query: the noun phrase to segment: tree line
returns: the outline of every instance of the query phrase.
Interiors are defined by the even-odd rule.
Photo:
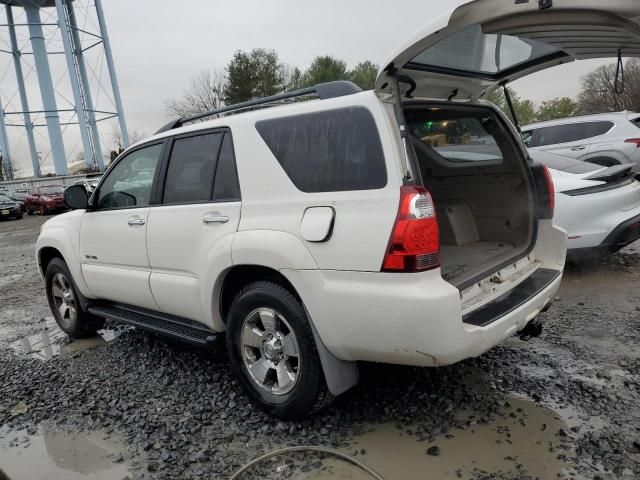
[[[281,62],[276,51],[262,48],[257,48],[250,51],[237,51],[224,69],[205,70],[192,79],[181,97],[166,103],[167,112],[173,116],[183,117],[233,104],[335,80],[350,80],[365,90],[373,89],[379,67],[371,61],[363,61],[350,68],[345,61],[328,55],[315,57],[308,68],[302,69]],[[509,88],[518,120],[521,125],[573,116],[627,110],[640,112],[640,59],[633,58],[626,61],[624,72],[624,82],[619,82],[616,89],[616,64],[604,65],[585,75],[580,81],[580,90],[576,98],[560,97],[545,101],[538,105],[529,99],[523,98],[513,89]],[[496,89],[486,97],[510,116],[510,112],[502,89]],[[622,93],[618,92],[621,84],[624,88]]]
[[[362,61],[350,69],[345,61],[327,55],[315,57],[308,68],[304,70],[281,62],[276,51],[260,48],[249,51],[237,51],[224,69],[205,70],[192,79],[181,98],[167,102],[166,109],[171,115],[182,117],[254,99],[273,95],[287,91],[299,89],[334,80],[350,80],[365,90],[373,89],[379,66],[370,61]]]
[[[577,116],[620,111],[626,110],[640,113],[640,59],[632,58],[626,61],[624,69],[624,83],[620,77],[616,89],[616,64],[603,65],[582,77],[580,89],[576,99],[568,97],[559,97],[544,101],[539,105],[528,99],[523,98],[510,87],[509,90],[520,125]],[[511,117],[511,114],[503,90],[499,89],[492,92],[486,98],[494,103]],[[623,87],[622,93],[618,90]]]

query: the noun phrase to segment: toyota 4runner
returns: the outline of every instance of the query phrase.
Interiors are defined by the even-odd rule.
[[[479,0],[464,5],[435,22],[384,66],[374,91],[363,92],[349,82],[334,82],[220,109],[171,123],[152,137],[127,149],[111,166],[89,199],[82,185],[67,188],[64,201],[73,210],[44,224],[35,249],[49,304],[61,329],[76,338],[94,334],[108,318],[205,346],[225,331],[229,360],[246,392],[262,408],[278,416],[296,418],[315,412],[358,382],[358,360],[422,366],[448,365],[483,353],[513,334],[532,335],[539,331],[538,315],[548,307],[560,284],[566,249],[566,233],[553,225],[553,188],[546,168],[532,164],[516,129],[496,107],[481,99],[488,91],[531,72],[576,59],[617,55],[619,48],[640,52],[639,6],[635,0],[617,1],[603,12],[590,0],[519,1]],[[614,28],[620,40],[588,42]],[[562,33],[571,28],[578,32],[568,38]]]

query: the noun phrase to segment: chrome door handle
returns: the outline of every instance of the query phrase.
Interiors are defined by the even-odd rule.
[[[145,225],[145,223],[146,223],[144,219],[137,217],[132,217],[128,219],[128,225],[132,226],[137,225]]]
[[[202,221],[206,224],[215,223],[226,223],[229,221],[229,217],[227,216],[220,215],[216,214],[209,214],[204,217],[203,217]]]

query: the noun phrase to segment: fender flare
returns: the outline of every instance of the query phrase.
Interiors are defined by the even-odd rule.
[[[78,291],[86,298],[93,298],[94,296],[84,280],[81,269],[81,260],[78,252],[74,247],[73,241],[65,228],[52,226],[42,230],[42,231],[36,243],[36,259],[41,276],[44,280],[44,273],[40,260],[40,253],[43,248],[53,248],[59,251],[68,267]]]
[[[317,263],[305,245],[298,237],[284,232],[264,230],[237,232],[233,242],[232,253],[233,265],[254,265],[267,267],[277,271],[288,270],[318,270]],[[358,383],[359,376],[359,369],[356,362],[342,360],[337,358],[328,350],[319,334],[312,317],[305,306],[305,310],[313,332],[314,338],[329,391],[335,396],[340,395]]]

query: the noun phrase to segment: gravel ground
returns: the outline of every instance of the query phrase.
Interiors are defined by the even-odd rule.
[[[42,319],[50,315],[32,252],[42,218],[26,217],[21,221],[0,223],[0,427],[8,431],[26,430],[35,434],[38,424],[69,431],[103,431],[123,439],[127,453],[112,460],[129,464],[134,478],[225,478],[244,463],[273,448],[289,445],[321,445],[345,448],[345,442],[371,424],[390,421],[400,426],[411,425],[416,438],[427,442],[457,428],[490,422],[504,414],[504,407],[515,394],[552,408],[569,426],[557,432],[558,442],[571,446],[556,453],[568,465],[565,478],[640,479],[640,290],[640,251],[630,248],[595,265],[569,267],[554,306],[546,315],[543,336],[526,343],[514,338],[483,356],[448,368],[424,369],[378,365],[363,365],[360,385],[338,399],[325,413],[304,422],[283,422],[267,417],[250,404],[230,372],[222,344],[210,350],[196,350],[152,334],[133,330],[103,346],[40,362],[7,348],[10,343],[41,330]],[[524,464],[517,475],[477,473],[477,478],[529,478]],[[461,412],[475,412],[471,423]]]

